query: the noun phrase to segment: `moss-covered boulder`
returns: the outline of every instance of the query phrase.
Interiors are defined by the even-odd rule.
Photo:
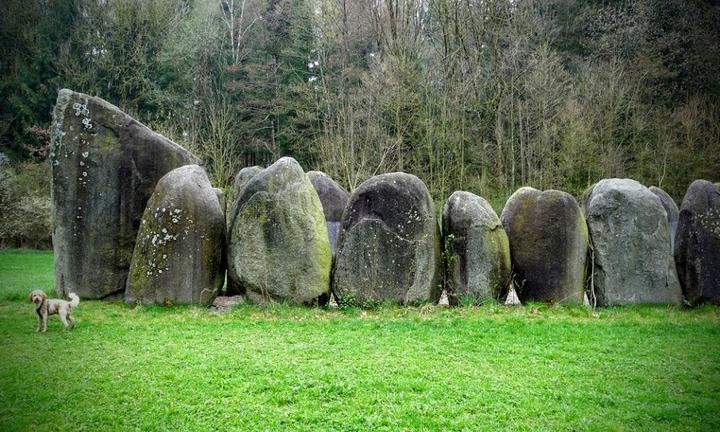
[[[652,185],[649,190],[658,197],[666,213],[668,224],[671,245],[671,249],[674,249],[674,244],[679,216],[679,210],[677,205],[670,195],[660,188]]]
[[[579,304],[583,303],[588,238],[587,227],[577,201],[568,193],[555,190],[540,191],[529,187],[523,187],[517,191],[508,199],[501,215],[501,220],[509,239],[513,276],[517,289],[517,293],[521,301],[533,300]]]
[[[50,161],[52,167],[53,211],[53,240],[55,256],[56,288],[61,296],[73,291],[83,298],[100,299],[122,298],[124,291],[139,225],[148,200],[152,194],[159,179],[173,169],[193,162],[196,158],[180,146],[151,130],[104,100],[68,90],[60,90],[53,115]]]
[[[504,301],[507,295],[511,276],[511,262],[508,238],[498,216],[486,200],[469,192],[457,191],[450,196],[443,209],[442,226],[445,266],[445,286],[450,304],[455,305],[469,301],[478,304],[490,299]]]
[[[675,304],[680,302],[681,295],[671,251],[669,229],[666,213],[659,198],[646,187],[632,179],[604,179],[592,186],[585,196],[583,207],[589,230],[593,251],[593,288],[590,301],[600,306],[644,303]]]
[[[333,254],[335,253],[340,230],[343,212],[349,200],[349,193],[329,176],[321,171],[311,171],[306,174],[318,194],[322,204],[328,231],[329,238]]]
[[[438,302],[441,292],[439,228],[430,195],[424,183],[415,176],[403,173],[390,173],[373,177],[361,184],[353,193],[344,214],[335,260],[333,291],[339,303],[365,305],[388,301],[404,304],[411,304],[429,301]]]
[[[696,180],[689,187],[681,205],[674,253],[679,277],[684,295],[691,304],[706,303],[720,304],[720,184],[713,184],[704,180]]]
[[[236,175],[232,185],[228,192],[228,198],[225,200],[227,237],[226,248],[226,256],[229,256],[229,248],[231,243],[232,229],[238,209],[238,199],[247,183],[256,175],[264,169],[259,166],[243,167]],[[233,268],[229,266],[228,271],[227,284],[225,290],[225,295],[245,295],[247,290],[236,281],[240,280],[236,274],[231,274]]]
[[[309,302],[328,292],[331,266],[331,251],[322,206],[315,190],[301,167],[294,159],[285,157],[251,178],[236,198],[237,209],[231,230],[228,251],[229,276],[234,279],[234,283],[244,288],[249,298],[257,302],[286,301],[299,304]]]
[[[143,215],[132,260],[125,296],[126,301],[132,303],[139,302],[147,304],[197,304],[210,305],[224,283],[225,269],[223,254],[225,235],[225,226],[223,214],[218,197],[203,169],[195,164],[172,170],[159,181]]]

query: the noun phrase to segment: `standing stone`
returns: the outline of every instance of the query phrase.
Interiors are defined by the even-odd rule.
[[[340,304],[369,305],[385,301],[390,301],[403,304],[412,304],[428,301],[437,302],[441,294],[439,229],[430,195],[424,183],[413,175],[402,173],[390,173],[373,177],[363,183],[353,192],[343,217],[342,228],[338,242],[333,281],[333,291]]]
[[[468,192],[455,191],[444,206],[442,224],[446,272],[445,273],[445,286],[450,304],[455,305],[467,298],[477,305],[488,299],[503,300],[507,297],[510,280],[511,262],[508,238],[496,213],[485,199]]]
[[[720,304],[720,187],[704,180],[696,180],[690,185],[681,205],[675,248],[675,259],[680,280],[684,295],[691,304],[707,303]]]
[[[311,171],[306,174],[318,194],[322,204],[328,231],[329,239],[333,254],[336,252],[337,242],[340,230],[343,212],[349,200],[349,193],[336,182],[331,177],[324,173],[319,171]]]
[[[254,176],[261,172],[263,168],[258,166],[244,167],[236,174],[232,187],[230,190],[228,199],[226,201],[226,221],[227,233],[226,256],[229,256],[229,249],[231,242],[232,229],[238,209],[238,199],[244,188]],[[226,295],[246,295],[246,289],[238,283],[239,277],[235,274],[230,274],[233,268],[229,266],[228,270],[227,285],[225,291]]]
[[[53,239],[55,259],[56,287],[61,297],[72,291],[84,298],[99,299],[120,298],[124,291],[140,221],[147,202],[160,178],[174,168],[191,163],[197,159],[181,147],[143,125],[104,100],[65,89],[59,92],[53,115],[51,153],[53,192]]]
[[[523,187],[517,191],[508,199],[501,216],[501,220],[509,239],[513,273],[518,295],[522,302],[533,300],[559,302],[573,304],[582,304],[584,293],[585,271],[588,242],[587,227],[581,211],[575,198],[565,192],[554,190],[540,191],[530,187]]]
[[[331,252],[321,203],[307,176],[297,162],[293,158],[284,157],[252,178],[244,187],[236,199],[237,209],[230,235],[229,256],[230,277],[236,278],[235,283],[245,288],[250,299],[261,302],[272,300],[287,301],[298,304],[309,302],[328,292],[331,266]]]
[[[658,187],[652,186],[648,189],[659,198],[663,207],[666,211],[671,245],[671,250],[674,250],[674,245],[679,215],[679,210],[674,200],[662,189]]]
[[[601,306],[643,303],[676,304],[682,299],[671,251],[668,223],[665,211],[659,198],[643,185],[632,179],[604,179],[590,188],[583,204],[594,252],[594,272],[593,276],[595,304]]]
[[[224,265],[223,254],[225,235],[224,217],[216,191],[212,186],[204,170],[196,165],[188,165],[176,169],[168,173],[159,181],[143,215],[132,260],[125,296],[126,301],[131,303],[138,302],[149,304],[197,304],[210,305],[224,282]]]

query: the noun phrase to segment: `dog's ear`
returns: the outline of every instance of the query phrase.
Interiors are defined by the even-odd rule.
[[[33,300],[33,292],[30,292],[28,297],[30,302],[34,301]]]
[[[48,295],[44,292],[42,292],[42,296],[43,300],[47,300],[48,299]]]

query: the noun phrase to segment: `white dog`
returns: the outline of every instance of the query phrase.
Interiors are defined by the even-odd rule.
[[[67,296],[72,300],[68,301],[59,299],[49,299],[46,293],[39,289],[32,291],[29,295],[30,301],[35,304],[35,307],[38,321],[37,332],[46,331],[47,327],[48,316],[54,314],[58,314],[66,330],[72,326],[74,327],[74,321],[71,315],[72,308],[77,307],[80,301],[78,296],[72,292]]]

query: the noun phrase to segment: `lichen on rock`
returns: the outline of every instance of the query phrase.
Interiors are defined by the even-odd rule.
[[[64,89],[59,92],[53,115],[50,161],[52,172],[53,218],[53,240],[55,256],[56,288],[62,296],[72,291],[82,297],[95,299],[120,298],[124,291],[137,233],[145,206],[159,179],[172,169],[196,161],[195,157],[183,148],[153,131],[102,99]]]
[[[318,196],[300,165],[292,158],[284,157],[255,175],[244,185],[235,199],[235,208],[229,235],[228,256],[229,276],[236,285],[244,288],[249,298],[257,302],[284,301],[297,304],[310,302],[328,292],[331,266],[331,251],[321,203]]]
[[[135,247],[125,297],[127,302],[154,303],[158,304],[177,303],[210,305],[224,283],[225,265],[223,252],[225,237],[224,215],[215,189],[211,185],[203,169],[196,165],[189,165],[173,170],[161,179],[145,210]]]

